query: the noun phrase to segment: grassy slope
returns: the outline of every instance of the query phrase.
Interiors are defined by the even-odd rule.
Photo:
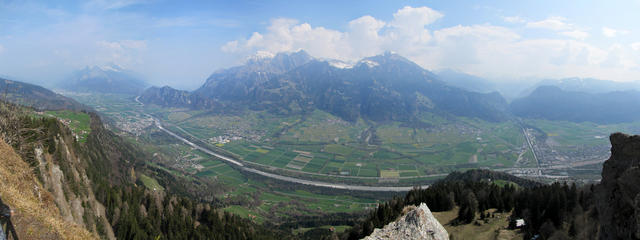
[[[498,239],[522,239],[523,236],[516,231],[511,230],[507,230],[509,213],[493,213],[495,214],[494,218],[487,218],[486,222],[482,220],[477,220],[480,224],[475,224],[473,223],[461,225],[456,225],[452,224],[453,220],[457,217],[458,208],[454,208],[453,210],[444,212],[433,212],[434,217],[444,226],[447,231],[455,240],[470,239],[483,239],[487,240]],[[486,212],[493,212],[495,209],[491,209]]]
[[[0,195],[5,203],[14,209],[15,213],[12,218],[17,234],[20,239],[96,239],[97,237],[91,234],[85,229],[80,226],[74,224],[63,220],[53,200],[53,196],[48,191],[44,190],[42,186],[36,179],[27,163],[22,160],[5,142],[0,140]]]
[[[90,134],[91,130],[90,125],[90,117],[87,113],[77,112],[66,110],[62,110],[60,111],[47,111],[46,113],[57,118],[62,120],[63,122],[68,123],[68,127],[72,130],[74,134],[78,135],[78,142],[86,142],[86,137]]]

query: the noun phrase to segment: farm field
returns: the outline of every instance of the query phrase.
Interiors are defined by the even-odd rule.
[[[153,122],[143,114],[148,113],[162,120],[171,130],[199,140],[212,149],[218,149],[254,167],[267,171],[275,171],[279,174],[324,181],[335,181],[355,184],[378,185],[414,185],[434,182],[453,171],[462,171],[474,168],[507,169],[521,167],[535,167],[536,163],[522,133],[522,124],[538,129],[547,134],[550,143],[562,150],[565,145],[569,151],[576,145],[600,147],[606,143],[608,132],[634,129],[638,124],[601,125],[568,123],[526,119],[521,123],[516,121],[492,122],[458,117],[449,120],[427,113],[418,117],[430,126],[415,127],[398,122],[373,123],[363,119],[353,122],[346,122],[328,113],[317,110],[302,116],[284,116],[258,111],[246,111],[231,115],[220,115],[209,112],[141,105],[134,101],[135,96],[114,95],[76,96],[80,101],[96,108],[121,130],[132,134],[131,141],[153,142],[142,146],[147,151],[161,154],[174,162],[162,168],[174,175],[188,178],[213,180],[230,187],[217,197],[231,204],[226,210],[260,222],[270,218],[297,215],[314,215],[321,211],[340,212],[352,212],[363,211],[382,199],[368,197],[356,198],[346,195],[330,195],[298,191],[266,185],[222,162],[164,136],[153,126]],[[295,207],[286,211],[281,208],[283,203]],[[145,185],[153,186],[152,181],[144,180]]]
[[[524,138],[518,125],[514,122],[490,123],[472,119],[460,119],[444,125],[445,120],[432,116],[423,117],[434,124],[441,124],[436,127],[419,129],[405,126],[398,122],[393,122],[380,124],[369,123],[362,119],[355,122],[347,122],[325,112],[317,110],[298,119],[273,115],[265,112],[246,112],[239,116],[220,116],[175,109],[155,113],[165,121],[216,147],[231,153],[241,160],[261,166],[277,168],[295,175],[308,172],[310,177],[327,175],[353,179],[380,178],[401,179],[422,178],[462,169],[486,167],[495,169],[513,167],[518,156],[523,150]],[[176,115],[193,117],[175,119]],[[373,135],[367,140],[366,134]]]
[[[211,148],[216,148],[248,163],[265,168],[275,168],[288,175],[312,178],[324,178],[331,176],[347,179],[351,182],[364,182],[375,183],[379,177],[388,183],[428,181],[435,176],[442,176],[452,171],[483,167],[496,169],[513,167],[523,149],[524,138],[517,122],[492,123],[475,119],[457,118],[453,120],[430,114],[423,114],[419,118],[432,127],[415,128],[399,122],[374,123],[361,119],[350,123],[318,109],[303,116],[285,116],[259,111],[246,111],[235,114],[221,115],[208,112],[176,108],[162,108],[151,105],[142,106],[133,100],[136,96],[106,95],[74,96],[78,100],[94,107],[116,123],[122,130],[138,135],[153,123],[142,113],[149,113],[165,122],[172,130],[201,140]]]
[[[162,164],[151,162],[147,163],[155,168],[165,171],[175,176],[188,179],[201,179],[221,183],[227,187],[225,192],[215,196],[230,205],[224,210],[261,223],[266,219],[285,219],[293,214],[306,215],[315,215],[330,213],[360,212],[375,206],[378,202],[385,200],[368,197],[355,197],[347,195],[331,195],[315,193],[303,190],[295,190],[269,185],[246,176],[224,162],[214,159],[199,151],[177,142],[154,128],[148,128],[136,135],[125,135],[129,141],[139,146],[147,152],[156,153],[164,159]],[[140,106],[133,100],[135,96],[119,95],[96,95],[78,97],[84,103],[100,110],[100,113],[112,121],[126,121],[135,122],[146,118],[140,112]],[[152,176],[141,175],[139,181],[150,190],[165,190]],[[156,115],[166,116],[167,120],[179,120],[199,112],[179,113],[162,115],[160,109],[149,108]],[[285,154],[276,149],[246,146],[257,154]],[[193,130],[197,128],[182,124],[182,128],[191,130],[196,134],[204,134]],[[316,162],[309,161],[305,167],[312,167]],[[297,159],[304,162],[308,159],[303,156]]]
[[[90,122],[90,116],[85,113],[68,111],[67,109],[62,111],[47,111],[43,114],[50,116],[55,117],[59,119],[72,130],[73,134],[77,136],[77,140],[82,143],[86,141],[87,136],[91,133]]]

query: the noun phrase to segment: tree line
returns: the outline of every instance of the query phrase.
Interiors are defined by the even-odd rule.
[[[371,234],[375,228],[381,228],[400,217],[405,206],[413,205],[417,206],[421,203],[426,203],[433,212],[449,211],[458,206],[458,216],[451,224],[469,224],[481,217],[485,217],[485,210],[494,209],[499,212],[510,213],[510,227],[515,227],[515,219],[523,219],[526,224],[521,230],[526,240],[536,236],[542,239],[585,239],[594,238],[597,227],[597,212],[593,203],[594,194],[592,185],[577,188],[575,184],[557,183],[545,185],[510,176],[509,179],[523,183],[524,187],[514,183],[501,185],[497,184],[491,179],[478,180],[492,172],[485,170],[469,170],[468,172],[452,174],[444,180],[438,182],[426,189],[417,188],[410,191],[403,197],[396,197],[372,210],[366,218],[339,236],[342,239],[360,239]]]

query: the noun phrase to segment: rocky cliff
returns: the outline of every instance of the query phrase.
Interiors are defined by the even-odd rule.
[[[381,229],[375,229],[373,233],[364,239],[368,240],[391,239],[413,239],[438,240],[449,239],[449,234],[445,229],[432,214],[430,210],[424,202],[418,207],[412,206],[405,208],[405,214],[397,220],[387,225]]]
[[[14,212],[11,223],[19,239],[98,239],[97,234],[92,234],[85,229],[82,224],[77,223],[69,212],[69,207],[66,202],[66,216],[63,216],[62,211],[57,206],[60,198],[51,192],[38,181],[27,162],[23,161],[19,155],[15,153],[13,149],[0,138],[0,197],[4,203],[8,205]]]
[[[27,109],[12,104],[0,103],[0,139],[10,146],[20,158],[22,162],[31,172],[35,182],[29,189],[33,189],[40,200],[40,204],[44,204],[42,199],[46,199],[58,209],[56,215],[62,217],[64,224],[82,227],[93,233],[95,237],[100,236],[107,239],[116,239],[106,215],[104,206],[98,201],[92,187],[92,182],[89,175],[89,170],[95,167],[97,163],[91,153],[95,152],[95,148],[101,148],[99,144],[92,144],[92,148],[78,142],[68,127],[58,120],[50,117],[36,117]],[[91,142],[99,129],[95,126],[91,126],[95,131],[89,137]],[[11,197],[11,192],[1,197]],[[50,205],[46,205],[46,211],[50,211]],[[9,177],[9,181],[17,177]],[[24,211],[31,211],[29,208]],[[0,158],[5,156],[0,154]]]
[[[600,225],[600,239],[640,239],[640,135],[632,136],[620,133],[615,133],[610,136],[611,146],[611,157],[604,163],[601,182],[596,189],[596,195],[597,199],[596,204]]]

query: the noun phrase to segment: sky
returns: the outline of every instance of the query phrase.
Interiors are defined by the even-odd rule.
[[[242,64],[248,57],[259,51],[276,53],[303,49],[315,57],[351,62],[392,50],[429,70],[453,69],[500,82],[514,83],[535,79],[575,77],[587,77],[617,81],[640,81],[640,29],[636,26],[640,21],[640,0],[614,1],[392,1],[383,0],[359,1],[174,1],[152,0],[24,1],[0,0],[0,77],[39,84],[51,87],[68,78],[72,73],[86,66],[115,64],[138,73],[150,84],[190,90],[198,87],[216,70]]]

